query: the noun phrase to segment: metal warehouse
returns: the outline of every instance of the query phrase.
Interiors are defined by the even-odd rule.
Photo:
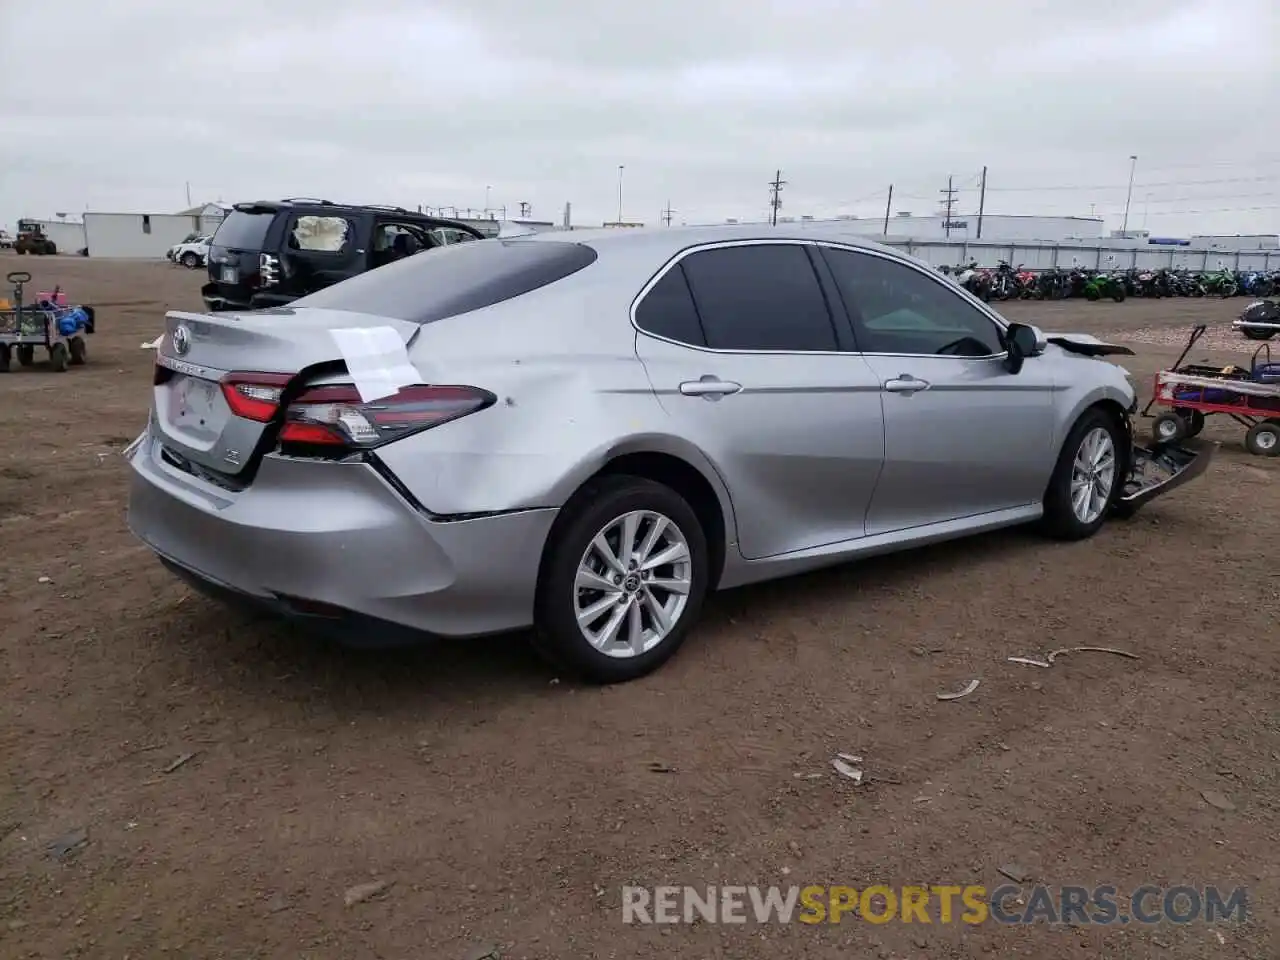
[[[226,208],[219,204],[206,204],[173,214],[88,212],[84,214],[84,231],[89,257],[160,259],[170,247],[182,241],[192,234],[212,233],[225,215]]]

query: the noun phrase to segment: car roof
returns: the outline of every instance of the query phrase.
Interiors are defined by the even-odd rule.
[[[469,233],[479,235],[479,231],[469,225],[456,220],[436,217],[391,205],[369,204],[350,204],[315,198],[287,198],[280,200],[258,200],[233,204],[232,209],[243,212],[279,212],[289,210],[342,211],[385,213],[410,218],[417,222],[444,227],[457,228]]]
[[[602,255],[614,254],[670,257],[689,247],[725,242],[739,242],[781,240],[802,241],[823,241],[888,253],[899,259],[910,259],[899,250],[877,243],[865,233],[858,233],[841,222],[811,223],[801,222],[775,226],[767,224],[737,224],[697,226],[636,228],[600,228],[568,231],[551,230],[511,239],[515,241],[565,242],[582,243],[598,250]]]

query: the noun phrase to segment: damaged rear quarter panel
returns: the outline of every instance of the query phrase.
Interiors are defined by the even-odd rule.
[[[522,343],[519,332],[481,349],[448,336],[434,336],[430,324],[410,355],[428,382],[473,385],[489,390],[498,397],[493,407],[379,448],[378,456],[428,511],[439,516],[558,507],[614,456],[636,452],[667,453],[681,458],[704,474],[727,509],[729,500],[711,464],[691,443],[669,433],[669,422],[634,351],[634,332],[627,326],[589,349],[567,343],[565,353],[548,352],[545,343]]]

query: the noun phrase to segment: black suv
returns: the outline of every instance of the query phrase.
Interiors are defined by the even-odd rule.
[[[454,243],[485,238],[480,231],[456,221],[435,218],[396,207],[341,204],[307,198],[235,204],[214,235],[207,259],[209,280],[202,288],[204,303],[210,311],[260,309],[281,306],[317,290],[410,255]]]

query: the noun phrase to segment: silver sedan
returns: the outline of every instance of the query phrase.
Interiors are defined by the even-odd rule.
[[[276,310],[215,314],[171,312],[158,348],[150,423],[131,448],[130,527],[174,572],[213,595],[262,606],[359,643],[393,644],[429,635],[467,637],[533,626],[538,648],[559,665],[600,683],[635,679],[666,661],[693,628],[708,592],[1014,524],[1035,523],[1057,539],[1089,538],[1105,521],[1202,473],[1209,454],[1186,444],[1143,451],[1130,439],[1135,390],[1123,369],[1105,358],[1125,349],[1011,323],[922,263],[829,226],[807,225],[548,233],[450,246],[361,275]]]

